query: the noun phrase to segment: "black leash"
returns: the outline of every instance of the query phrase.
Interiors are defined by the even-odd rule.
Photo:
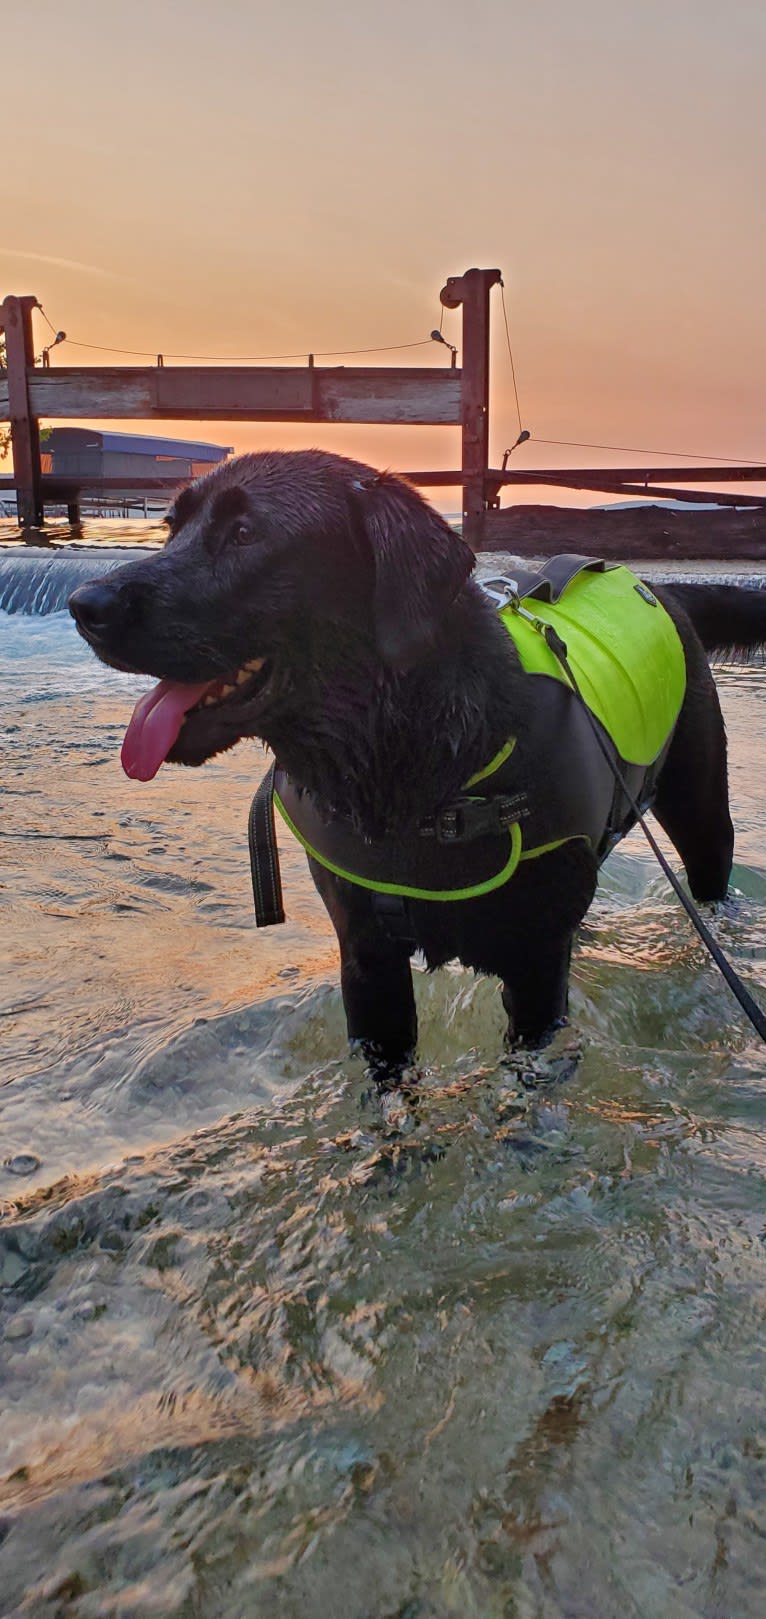
[[[537,618],[535,623],[564,670],[575,694],[581,703],[601,752],[607,761],[663,872],[681,903],[699,936],[722,974],[743,1011],[762,1040],[766,1043],[766,1016],[747,989],[704,922],[692,900],[687,896],[647,824],[625,781],[623,774],[606,747],[595,720],[581,692],[568,660],[566,645],[552,626]]]

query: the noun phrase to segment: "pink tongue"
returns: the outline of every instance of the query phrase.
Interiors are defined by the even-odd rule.
[[[196,684],[183,684],[164,679],[140,699],[136,705],[123,741],[121,756],[122,767],[129,777],[144,781],[151,780],[157,773],[179,735],[186,712],[194,706],[208,689],[218,683],[209,681]]]

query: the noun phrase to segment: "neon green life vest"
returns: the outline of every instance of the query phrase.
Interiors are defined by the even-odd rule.
[[[465,900],[492,892],[512,877],[521,861],[533,859],[576,837],[587,840],[600,860],[632,823],[579,703],[561,665],[534,621],[552,625],[566,645],[568,660],[588,707],[603,727],[628,775],[630,789],[643,808],[650,803],[658,766],[667,750],[685,693],[686,676],[683,646],[669,614],[649,589],[625,566],[610,567],[583,559],[560,558],[560,563],[578,562],[555,602],[541,600],[536,592],[500,609],[500,616],[517,649],[523,669],[532,677],[550,677],[529,704],[536,726],[526,748],[554,750],[562,765],[542,804],[529,792],[529,804],[511,824],[452,847],[422,838],[422,828],[414,828],[410,842],[387,838],[371,844],[337,816],[327,820],[309,794],[301,793],[277,767],[274,801],[290,830],[317,861],[342,878],[375,892],[433,901]],[[463,804],[502,801],[502,794],[524,798],[534,771],[534,752],[522,759],[512,737],[491,761],[466,784]]]

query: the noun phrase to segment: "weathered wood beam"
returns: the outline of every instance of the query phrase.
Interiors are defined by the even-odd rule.
[[[189,480],[177,474],[149,476],[130,475],[101,477],[84,474],[65,474],[45,473],[40,480],[45,500],[59,500],[81,491],[95,494],[122,491],[139,494],[173,492]],[[413,483],[434,486],[438,486],[442,480],[441,474],[404,473],[403,476]],[[0,475],[0,492],[4,490],[12,491],[18,487],[18,479],[12,474]],[[448,481],[458,485],[461,481],[460,471],[449,475]]]
[[[766,507],[766,496],[751,495],[740,492],[733,494],[727,494],[717,490],[713,492],[698,490],[694,491],[670,487],[648,487],[642,484],[617,484],[614,491],[624,495],[639,495],[649,505],[659,500],[670,500],[697,505],[713,505],[724,507],[742,508],[746,507],[761,508]]]
[[[670,483],[701,482],[707,483],[753,481],[766,482],[766,464],[730,465],[722,466],[666,467],[595,468],[571,469],[564,468],[500,471],[490,470],[489,479],[502,485],[525,484],[560,484],[566,487],[604,489],[612,486]]]
[[[445,308],[454,309],[463,306],[462,356],[463,383],[462,390],[462,447],[463,533],[468,543],[474,546],[486,505],[485,481],[488,463],[489,428],[489,339],[490,327],[489,298],[491,287],[502,280],[499,269],[483,270],[472,268],[459,277],[450,277],[441,291],[440,299]]]
[[[185,481],[178,475],[114,476],[88,479],[87,475],[42,474],[40,484],[44,500],[59,500],[83,490],[95,494],[122,491],[139,494],[172,492]],[[659,500],[676,500],[691,504],[762,508],[766,505],[766,496],[751,495],[741,492],[726,494],[717,489],[714,493],[616,482],[611,486],[604,476],[593,489],[594,494],[600,492],[643,497],[648,505]],[[410,483],[423,488],[456,487],[462,484],[462,472],[458,469],[433,469],[401,472]],[[21,480],[12,474],[0,475],[0,491],[17,489]],[[550,479],[546,473],[537,481],[545,483]],[[490,471],[489,480],[494,476]]]
[[[0,324],[5,334],[7,370],[4,375],[5,405],[2,416],[11,423],[11,439],[17,490],[17,507],[20,524],[25,527],[37,527],[42,524],[44,514],[40,478],[39,431],[34,409],[30,399],[29,378],[34,365],[32,310],[38,303],[33,296],[7,296],[0,307]]]
[[[648,486],[641,475],[623,470],[615,473],[610,469],[592,470],[588,469],[540,470],[509,474],[489,468],[486,483],[492,494],[498,485],[552,484],[566,487],[589,488],[596,492],[646,496],[648,503],[659,498],[683,500],[692,503],[708,503],[761,506],[766,497],[737,494],[728,495],[660,486],[657,482]],[[451,487],[462,483],[462,472],[454,469],[405,471],[400,475],[419,487]],[[704,474],[703,482],[766,481],[766,468],[755,467],[749,468],[735,468],[732,479],[728,466],[700,469]],[[680,471],[676,470],[676,475],[688,479],[697,476],[697,469]],[[673,469],[662,477],[673,476]]]
[[[766,496],[750,495],[743,492],[728,495],[722,492],[694,491],[662,486],[611,480],[607,471],[595,475],[592,482],[583,483],[580,474],[574,472],[563,480],[548,472],[526,475],[518,480],[518,484],[531,483],[542,485],[557,483],[561,486],[592,489],[594,493],[630,494],[645,497],[648,504],[659,499],[675,499],[696,504],[714,503],[723,505],[760,507],[766,503]],[[69,492],[78,488],[89,488],[111,490],[128,487],[140,492],[172,490],[184,481],[178,474],[96,478],[89,481],[86,475],[46,474],[41,476],[41,485],[47,498],[55,498],[55,491]],[[416,486],[426,488],[454,487],[462,485],[463,477],[461,469],[402,470],[399,475]],[[705,472],[705,481],[728,481],[728,469],[708,468]],[[0,475],[0,489],[17,489],[20,479],[12,474]],[[738,469],[739,473],[746,472],[750,481],[761,481],[760,468]],[[499,476],[490,470],[487,481],[492,482]]]
[[[159,419],[352,422],[372,424],[459,425],[461,418],[461,373],[460,369],[396,368],[151,367],[31,368],[26,379],[33,415],[49,419]],[[0,377],[0,420],[8,413],[7,383]]]
[[[171,493],[188,481],[177,475],[150,477],[133,476],[89,477],[85,474],[78,475],[46,474],[40,478],[43,495],[46,501],[64,500],[81,492],[92,494],[123,492],[140,494],[157,493]],[[14,474],[0,476],[0,491],[17,489],[19,481]]]

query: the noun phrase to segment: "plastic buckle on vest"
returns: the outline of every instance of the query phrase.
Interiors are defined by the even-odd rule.
[[[420,836],[434,837],[439,844],[465,843],[480,837],[506,832],[510,827],[528,813],[525,792],[512,795],[500,796],[487,799],[469,798],[459,800],[420,824]]]

